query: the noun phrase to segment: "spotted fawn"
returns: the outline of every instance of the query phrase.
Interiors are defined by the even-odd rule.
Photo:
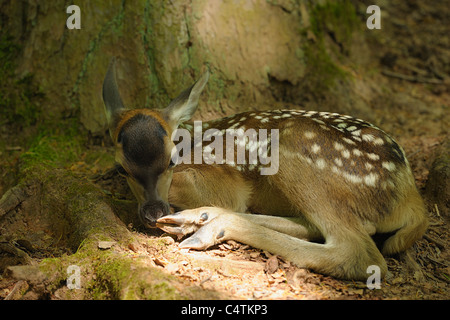
[[[405,250],[424,234],[427,224],[424,204],[416,188],[411,170],[403,150],[388,134],[366,121],[335,113],[298,110],[250,111],[224,118],[191,125],[186,123],[196,111],[200,95],[209,77],[208,71],[192,86],[184,91],[164,109],[126,109],[122,103],[115,78],[114,59],[108,69],[103,86],[103,96],[110,133],[116,149],[116,160],[127,173],[127,180],[139,203],[138,215],[145,227],[156,227],[185,239],[180,243],[180,247],[202,250],[221,242],[232,239],[276,254],[300,267],[309,268],[317,272],[340,278],[360,280],[368,279],[367,268],[373,265],[379,266],[382,276],[387,272],[387,266],[382,254],[391,255]],[[371,237],[377,233],[388,234],[387,238],[379,249]],[[182,155],[178,146],[183,142],[186,147]],[[170,205],[179,212],[170,215]],[[180,132],[184,138],[177,140]]]

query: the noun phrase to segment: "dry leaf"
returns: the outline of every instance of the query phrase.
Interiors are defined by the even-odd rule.
[[[279,265],[277,256],[273,255],[275,256],[270,257],[267,261],[264,269],[266,273],[271,274],[272,274],[278,270]]]

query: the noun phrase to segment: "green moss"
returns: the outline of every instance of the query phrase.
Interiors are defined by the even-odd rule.
[[[332,37],[335,42],[345,47],[346,47],[351,40],[352,34],[357,27],[359,22],[355,8],[349,0],[341,0],[339,1],[328,1],[321,5],[316,5],[311,12],[311,27],[316,37],[322,39],[325,33],[328,33],[330,37]]]
[[[327,52],[323,43],[321,42],[314,46],[310,45],[304,46],[304,51],[308,75],[307,77],[311,90],[319,92],[325,91],[332,87],[337,79],[344,79],[348,74],[335,63]]]
[[[101,41],[108,32],[112,32],[116,36],[121,37],[122,33],[124,14],[125,0],[122,0],[120,10],[118,14],[114,18],[110,20],[105,24],[97,35],[90,41],[88,49],[82,62],[81,68],[76,80],[73,88],[72,101],[72,108],[77,109],[80,107],[79,94],[81,83],[85,80],[85,76],[87,72],[88,68],[96,67],[92,65],[92,61],[94,54],[97,50],[101,42]]]
[[[40,132],[37,137],[31,140],[29,150],[23,153],[20,158],[21,164],[24,169],[32,167],[35,165],[45,164],[54,167],[66,167],[79,160],[83,148],[84,138],[77,134],[76,130],[68,128],[62,129],[47,129],[45,128],[40,130]]]
[[[145,106],[149,108],[155,108],[168,105],[170,101],[168,94],[164,87],[160,82],[157,71],[157,63],[155,55],[157,45],[156,40],[162,37],[158,34],[164,32],[164,26],[159,22],[165,11],[164,2],[159,2],[147,1],[144,8],[143,16],[144,22],[142,25],[143,27],[140,31],[142,41],[149,69],[148,76],[148,80],[150,85]]]
[[[119,254],[113,251],[100,252],[97,256],[98,258],[93,266],[93,270],[95,277],[87,284],[87,288],[90,293],[92,299],[132,299],[163,300],[182,299],[183,295],[177,290],[171,282],[176,279],[152,267],[144,267],[140,263],[125,255]]]
[[[337,80],[344,80],[350,75],[342,69],[336,62],[348,55],[353,33],[357,30],[359,21],[357,17],[355,9],[349,0],[343,0],[341,1],[330,1],[314,6],[310,11],[311,14],[310,19],[311,24],[310,29],[313,33],[315,37],[315,41],[309,41],[304,44],[303,49],[303,58],[307,67],[307,80],[308,78],[307,90],[315,95],[320,95],[332,88]],[[326,44],[331,40],[336,45],[332,46]],[[303,30],[306,37],[307,30]]]
[[[43,97],[42,93],[33,82],[33,76],[30,74],[18,78],[15,72],[15,59],[20,52],[20,48],[11,37],[0,32],[0,118],[1,120],[0,125],[11,123],[17,124],[22,127],[36,124],[41,112],[40,108],[36,102],[37,99]]]

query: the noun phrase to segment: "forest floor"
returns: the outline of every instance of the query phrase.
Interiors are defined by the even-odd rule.
[[[427,202],[430,225],[424,238],[418,241],[405,254],[386,258],[389,271],[386,277],[381,281],[379,289],[369,289],[365,282],[340,280],[295,267],[291,263],[271,254],[234,241],[229,241],[205,251],[186,250],[178,247],[179,241],[159,230],[147,231],[131,222],[125,221],[134,238],[134,244],[126,246],[116,244],[106,249],[133,259],[139,259],[149,266],[158,269],[178,279],[183,286],[201,288],[227,299],[356,299],[360,300],[373,299],[450,299],[450,235],[449,220],[439,209],[438,205],[427,197],[425,190],[432,164],[438,150],[448,138],[440,128],[448,120],[430,110],[420,118],[412,115],[398,113],[395,117],[404,117],[401,131],[408,133],[396,139],[404,148],[415,176],[417,186]],[[137,210],[136,205],[124,178],[114,173],[112,161],[106,167],[100,162],[92,162],[83,157],[66,169],[81,178],[90,180],[106,194],[134,203],[131,214]],[[426,85],[419,83],[409,83],[396,79],[386,79],[394,91],[404,91],[413,92],[417,101],[425,101],[433,100],[434,105],[449,106],[449,92],[433,94]],[[37,263],[48,257],[44,252],[37,252],[30,249],[34,244],[27,240],[15,239],[17,245]],[[12,293],[19,282],[5,278],[0,280],[0,298],[4,299]],[[396,131],[399,121],[385,121],[386,131]],[[112,156],[113,152],[112,148],[92,146],[98,152],[104,152]],[[59,299],[65,296],[55,291],[45,297],[52,299]],[[56,251],[51,251],[50,256],[54,256]]]

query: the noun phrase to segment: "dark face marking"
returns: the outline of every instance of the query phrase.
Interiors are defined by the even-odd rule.
[[[122,144],[123,153],[126,161],[126,165],[130,175],[136,179],[145,188],[147,184],[153,182],[150,180],[156,180],[157,176],[167,168],[167,162],[164,145],[164,136],[167,136],[167,133],[157,120],[150,116],[142,114],[137,114],[125,123],[119,133],[118,138],[118,143]]]
[[[169,161],[168,156],[166,152],[164,139],[167,135],[166,131],[156,119],[149,115],[139,113],[131,118],[122,126],[117,137],[117,143],[122,145],[123,157],[123,166],[131,178],[132,178],[143,187],[144,191],[145,203],[140,203],[139,210],[139,216],[141,220],[146,227],[155,227],[157,219],[169,213],[169,208],[168,204],[161,200],[156,190],[157,181],[160,174],[167,170]]]

